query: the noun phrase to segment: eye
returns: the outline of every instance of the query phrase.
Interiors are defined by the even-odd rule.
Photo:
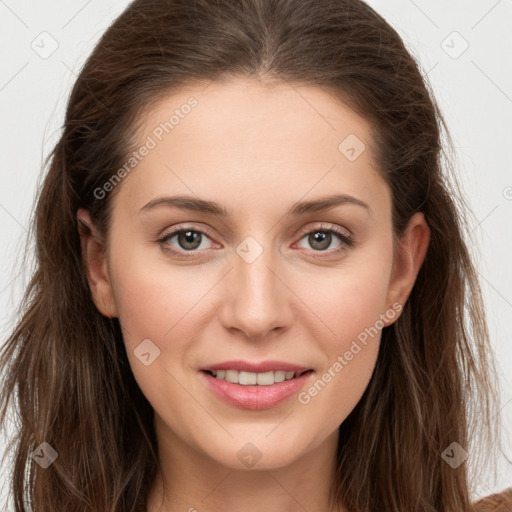
[[[211,239],[212,235],[206,230],[199,229],[185,226],[167,233],[157,240],[163,251],[168,253],[177,258],[188,258],[187,252],[193,254],[201,250],[207,249],[208,245],[206,241]],[[353,246],[354,240],[350,234],[333,225],[328,227],[322,225],[315,229],[305,231],[300,240],[306,239],[312,248],[312,253],[328,253],[325,255],[331,255],[340,253]],[[333,234],[339,242],[338,247],[332,250],[327,250],[333,241]],[[323,257],[325,254],[319,254],[314,257]],[[171,243],[174,238],[177,246]]]
[[[351,235],[347,232],[345,232],[335,226],[325,227],[323,225],[313,230],[307,231],[301,239],[302,240],[306,239],[306,242],[312,247],[314,252],[326,252],[332,255],[344,251],[353,246],[354,241]],[[339,243],[338,247],[332,250],[327,250],[334,240],[333,239],[333,234],[338,239]]]
[[[185,227],[167,233],[157,241],[161,246],[163,250],[170,253],[174,256],[181,257],[188,257],[182,253],[184,252],[193,252],[197,249],[205,249],[203,243],[205,240],[210,238],[208,232],[202,230]],[[175,237],[179,250],[175,250],[170,243]]]

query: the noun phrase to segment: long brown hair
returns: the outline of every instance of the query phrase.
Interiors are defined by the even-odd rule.
[[[94,305],[83,265],[76,216],[78,207],[86,208],[103,235],[108,234],[112,193],[102,200],[94,193],[116,173],[134,149],[137,122],[154,101],[184,85],[236,77],[255,77],[263,81],[313,85],[331,91],[373,124],[380,171],[392,191],[394,236],[399,238],[413,213],[423,211],[431,232],[430,247],[400,319],[384,329],[376,369],[363,397],[339,429],[338,470],[331,494],[332,503],[342,503],[351,511],[473,511],[467,462],[452,468],[442,453],[455,442],[473,458],[479,453],[477,443],[496,432],[494,414],[497,393],[487,327],[477,275],[468,248],[471,238],[466,205],[441,142],[448,132],[429,85],[393,27],[361,0],[134,0],[107,30],[80,72],[69,98],[62,135],[45,163],[46,173],[34,214],[36,268],[21,304],[19,321],[3,347],[1,365],[6,377],[0,396],[3,422],[9,404],[15,405],[18,426],[11,483],[16,511],[117,512],[144,511],[148,492],[158,470],[157,443],[153,427],[153,410],[137,385],[128,362],[118,321],[101,315]],[[31,455],[46,442],[59,456],[44,470]]]

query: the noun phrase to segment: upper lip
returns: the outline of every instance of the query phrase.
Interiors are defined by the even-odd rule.
[[[205,371],[231,370],[244,371],[255,373],[264,373],[272,371],[277,371],[281,370],[286,371],[292,371],[299,373],[312,369],[308,367],[281,361],[274,361],[252,362],[241,360],[234,360],[206,366],[199,369]]]

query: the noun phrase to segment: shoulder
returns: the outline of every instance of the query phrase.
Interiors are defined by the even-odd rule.
[[[512,487],[511,487],[499,493],[493,494],[482,499],[481,499],[475,503],[475,512],[512,512]]]

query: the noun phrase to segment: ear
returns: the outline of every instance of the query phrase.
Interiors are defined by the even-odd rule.
[[[422,264],[425,258],[429,244],[430,238],[430,230],[425,220],[423,213],[417,212],[411,218],[400,240],[399,241],[393,266],[392,273],[388,287],[387,303],[389,309],[394,304],[399,303],[403,308],[411,292]],[[397,314],[390,322],[383,324],[386,326],[392,324],[401,314]]]
[[[78,227],[81,243],[82,259],[86,269],[88,281],[95,304],[98,309],[104,316],[111,317],[117,317],[117,311],[107,265],[106,249],[104,240],[98,233],[92,222],[88,211],[80,207],[77,212]]]

